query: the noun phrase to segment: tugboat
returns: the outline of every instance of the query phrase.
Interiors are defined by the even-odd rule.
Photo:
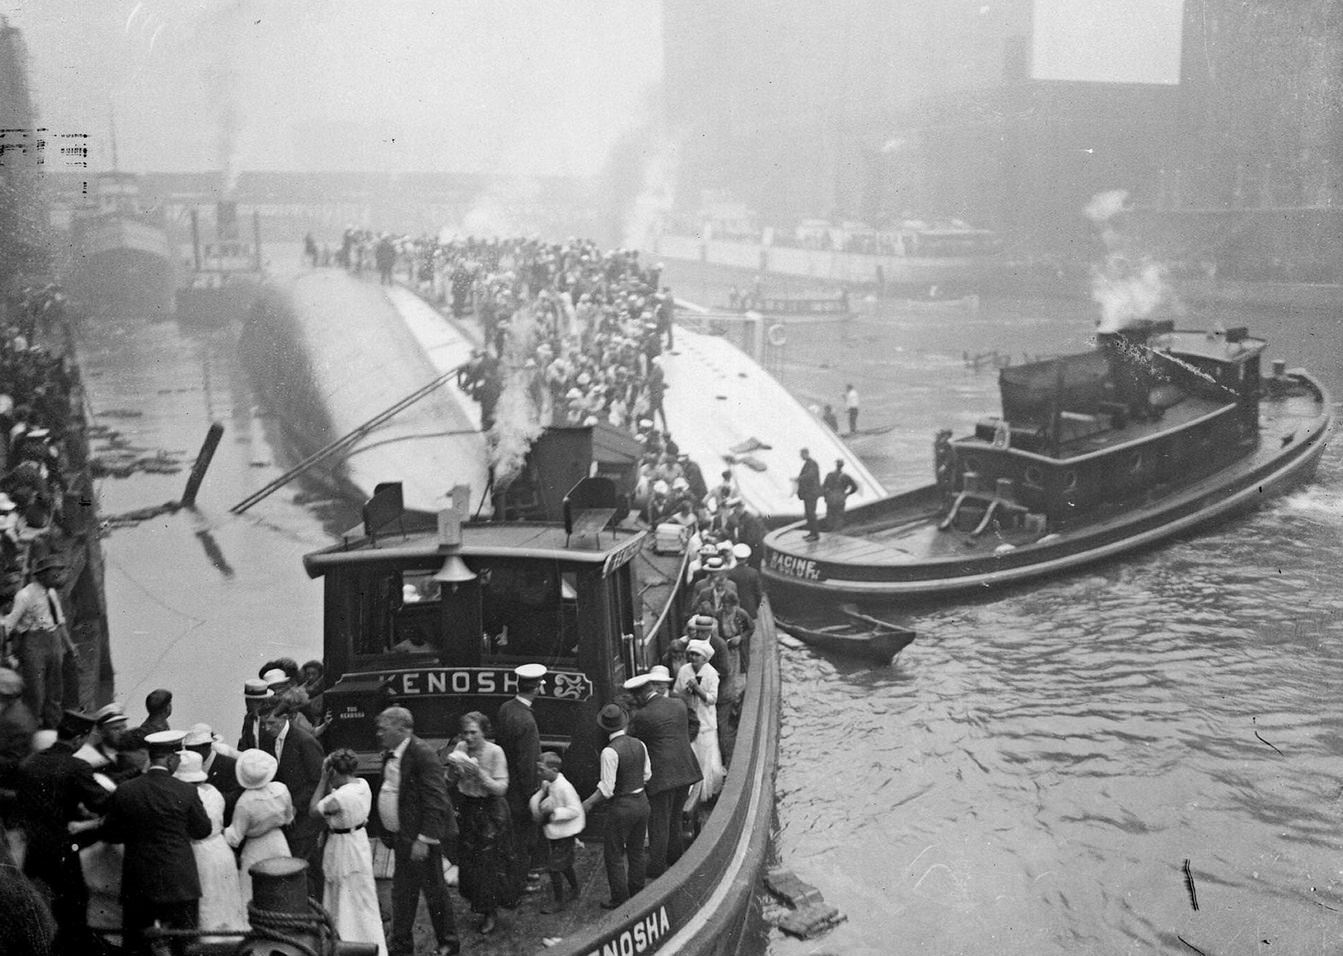
[[[364,524],[335,545],[304,556],[305,569],[325,588],[324,659],[334,683],[324,696],[332,718],[323,738],[327,748],[350,747],[360,754],[363,773],[375,777],[381,769],[374,734],[377,713],[393,703],[412,710],[418,735],[441,747],[457,733],[459,716],[476,709],[492,715],[516,690],[516,665],[544,663],[550,679],[534,706],[543,748],[565,752],[565,773],[584,796],[596,787],[601,745],[595,718],[601,707],[621,695],[623,681],[661,662],[689,610],[687,554],[657,554],[648,532],[620,523],[628,507],[610,477],[584,477],[557,500],[562,521],[464,521],[471,495],[464,485],[453,490],[453,507],[433,516],[404,511],[400,485],[382,485],[363,510]],[[566,954],[613,952],[733,954],[745,933],[769,839],[778,725],[779,679],[773,623],[767,602],[761,606],[749,659],[751,663],[728,780],[698,835],[676,865],[610,913],[591,905],[592,919],[580,925],[558,916],[515,916],[513,922],[535,935],[530,948]],[[495,514],[516,513],[516,507],[500,501]]]
[[[974,434],[953,440],[947,430],[936,438],[934,484],[849,511],[843,531],[808,542],[800,522],[780,529],[766,537],[763,576],[776,601],[822,594],[874,602],[912,602],[1008,585],[1065,571],[1171,538],[1262,501],[1313,474],[1325,447],[1332,420],[1331,399],[1317,379],[1276,360],[1268,377],[1260,373],[1266,344],[1242,327],[1210,331],[1175,331],[1171,322],[1144,322],[1122,331],[1098,333],[1098,350],[1000,370],[1002,416],[980,420]]]
[[[114,171],[95,175],[90,182],[90,196],[71,213],[71,239],[73,251],[72,292],[93,312],[108,312],[123,317],[142,317],[154,320],[165,319],[172,309],[172,248],[162,208],[142,197],[138,175]]]
[[[202,244],[198,211],[194,208],[190,212],[193,247],[190,273],[186,283],[175,295],[176,313],[179,323],[197,327],[215,328],[244,319],[258,299],[264,276],[259,216],[253,212],[253,238],[250,243],[239,237],[237,202],[226,200],[217,203],[215,209],[216,242]]]

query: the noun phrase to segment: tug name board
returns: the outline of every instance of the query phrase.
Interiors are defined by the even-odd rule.
[[[518,677],[511,669],[481,668],[430,669],[392,672],[385,675],[387,689],[397,696],[466,695],[514,695],[518,690]],[[574,701],[586,700],[592,696],[593,686],[589,678],[580,672],[552,671],[546,675],[546,685],[541,696]]]
[[[804,580],[821,581],[821,576],[817,560],[770,552],[768,559],[768,565],[769,569],[784,575]]]

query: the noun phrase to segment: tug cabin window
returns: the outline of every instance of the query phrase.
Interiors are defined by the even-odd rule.
[[[329,578],[343,578],[348,584],[333,589],[352,659],[404,658],[407,664],[432,662],[472,666],[538,661],[553,666],[574,666],[577,662],[579,638],[579,573],[564,569],[559,562],[535,560],[471,559],[468,563],[476,579],[464,582],[441,582],[434,579],[442,561],[423,567],[367,567]]]

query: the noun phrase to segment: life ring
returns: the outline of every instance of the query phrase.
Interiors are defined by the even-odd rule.
[[[767,331],[767,340],[770,345],[776,347],[783,347],[787,342],[786,330],[782,324],[773,324]]]

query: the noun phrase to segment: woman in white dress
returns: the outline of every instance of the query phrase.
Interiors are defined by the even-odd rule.
[[[239,885],[239,875],[233,853],[223,835],[225,800],[217,788],[208,783],[201,755],[191,751],[183,751],[175,777],[195,785],[197,794],[211,822],[211,835],[203,839],[191,841],[201,888],[199,903],[198,928],[202,930],[247,930],[248,923]]]
[[[680,667],[673,690],[692,708],[699,723],[698,733],[691,745],[700,766],[703,779],[692,786],[685,807],[688,812],[693,811],[698,804],[715,796],[721,788],[725,775],[718,744],[716,704],[719,690],[719,674],[709,662],[715,652],[709,641],[692,639],[686,646],[686,663]]]
[[[240,896],[245,906],[252,899],[252,884],[249,868],[263,859],[292,856],[287,841],[281,829],[294,820],[294,809],[288,788],[273,779],[277,769],[276,759],[262,750],[252,749],[240,753],[234,773],[244,791],[235,806],[232,822],[222,833],[231,848],[242,847],[240,865]]]
[[[324,761],[322,778],[313,794],[308,812],[326,821],[328,834],[323,856],[324,889],[323,904],[333,920],[337,932],[343,941],[377,943],[379,956],[386,956],[387,951],[373,870],[373,855],[366,828],[372,805],[372,795],[368,782],[356,776],[358,758],[352,750],[342,748],[332,752]]]

